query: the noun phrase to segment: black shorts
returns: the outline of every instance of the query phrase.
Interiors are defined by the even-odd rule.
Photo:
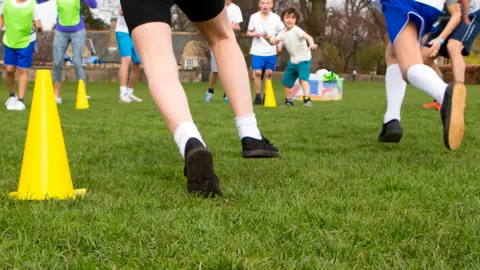
[[[171,5],[176,4],[192,22],[201,22],[211,20],[221,13],[225,6],[225,0],[120,0],[124,17],[130,32],[131,33],[136,26],[152,22],[162,22],[171,25]]]
[[[462,53],[463,56],[468,56],[470,53],[472,47],[477,36],[480,32],[480,9],[475,12],[468,15],[471,22],[469,25],[460,22],[453,32],[447,38],[444,44],[440,47],[439,55],[444,57],[449,58],[449,52],[448,54],[447,44],[450,39],[456,40],[461,42],[464,46]],[[431,47],[428,43],[433,40],[436,39],[445,28],[449,20],[447,19],[441,21],[437,27],[436,32],[430,34],[424,46]]]

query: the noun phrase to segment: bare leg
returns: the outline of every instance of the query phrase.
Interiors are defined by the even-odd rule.
[[[261,70],[254,70],[253,74],[254,80],[254,86],[257,97],[259,95],[261,95],[261,90],[262,82],[261,78],[262,72]]]
[[[130,76],[130,80],[128,86],[129,88],[134,89],[138,80],[140,76],[141,68],[139,63],[134,63],[134,66],[133,64],[131,72]]]
[[[293,97],[293,95],[290,87],[284,86],[284,90],[286,99],[292,99]]]
[[[178,71],[177,62],[174,56],[171,37],[171,29],[169,25],[165,23],[153,22],[136,27],[132,32],[132,37],[141,59],[148,82],[149,88],[153,98],[163,116],[168,127],[171,133],[175,133],[176,129],[183,123],[193,123],[192,118],[185,93],[178,79]],[[155,35],[150,34],[155,32]]]
[[[303,80],[299,80],[301,85],[303,88],[304,92],[304,96],[309,97],[310,97],[311,93],[310,92],[310,85],[308,81]]]
[[[226,15],[226,8],[218,16],[208,21],[196,23],[195,24],[204,35],[211,46],[213,52],[218,66],[220,80],[230,100],[235,116],[243,116],[253,114],[253,110],[252,101],[250,93],[250,84],[248,78],[248,72],[243,54],[237,42],[233,31]]]
[[[452,61],[452,67],[454,79],[455,81],[464,83],[465,79],[465,61],[463,57],[462,52],[464,46],[463,45],[460,41],[456,40],[450,39],[447,45],[447,47],[451,61]]]
[[[8,65],[9,66],[6,66],[7,75],[6,76],[7,86],[9,93],[14,94],[15,94],[15,78],[16,66],[12,66]]]
[[[219,75],[215,72],[211,72],[209,76],[209,89],[214,89],[216,84],[217,79],[217,75]]]
[[[19,94],[18,98],[20,99],[24,99],[25,93],[26,93],[28,80],[27,75],[27,69],[22,68],[18,68],[19,78],[19,83],[18,81],[19,89]]]
[[[119,70],[119,74],[120,86],[122,87],[126,87],[127,85],[128,77],[128,73],[130,65],[132,61],[131,57],[123,57],[121,61],[121,64]]]

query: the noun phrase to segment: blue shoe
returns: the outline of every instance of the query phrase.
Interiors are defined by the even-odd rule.
[[[207,92],[204,97],[204,102],[210,103],[211,102],[212,102],[213,97],[213,93]]]
[[[229,103],[228,97],[226,96],[225,95],[223,99],[225,103]]]

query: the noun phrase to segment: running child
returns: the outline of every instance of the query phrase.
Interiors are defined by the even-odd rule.
[[[291,7],[282,11],[281,16],[286,27],[274,38],[265,33],[264,37],[270,44],[275,45],[282,41],[290,56],[290,59],[286,68],[282,82],[286,96],[285,101],[285,106],[293,106],[293,95],[291,89],[294,85],[296,80],[298,79],[304,90],[304,106],[308,107],[312,107],[312,102],[310,98],[310,88],[309,81],[312,58],[311,50],[317,49],[318,45],[314,43],[313,38],[300,28],[296,24],[300,17],[300,13],[295,8]]]
[[[5,0],[0,7],[0,30],[5,25],[5,32],[3,37],[4,49],[4,62],[7,74],[6,77],[9,97],[5,105],[8,110],[22,111],[26,109],[24,102],[25,92],[26,94],[28,80],[27,75],[27,70],[32,67],[32,62],[36,38],[35,27],[38,32],[42,31],[38,5],[35,0]],[[18,85],[18,97],[15,93],[15,73],[18,71],[19,76]]]
[[[140,77],[141,67],[140,59],[132,41],[127,25],[123,16],[121,5],[119,5],[119,14],[116,27],[116,36],[121,58],[122,58],[119,71],[120,91],[119,102],[123,103],[142,102],[143,100],[134,95],[134,89],[139,78]],[[130,75],[130,80],[128,81],[129,68],[133,61],[133,64]],[[127,85],[127,80],[128,82],[128,88]]]
[[[440,79],[433,69],[423,63],[420,44],[422,36],[432,28],[439,15],[443,14],[444,0],[419,1],[411,0],[375,0],[374,4],[381,9],[386,20],[390,42],[387,47],[386,54],[387,71],[386,75],[387,111],[385,115],[382,130],[378,137],[379,142],[399,142],[403,134],[402,128],[400,124],[400,110],[404,95],[407,82],[431,96],[442,105],[440,113],[443,125],[443,137],[445,146],[451,150],[459,149],[464,137],[464,109],[466,97],[466,86],[460,82],[455,82],[447,84]]]
[[[262,75],[262,71],[265,70],[264,77],[265,80],[271,80],[272,76],[272,72],[276,70],[276,59],[277,51],[280,52],[283,44],[280,42],[277,47],[268,43],[262,36],[266,33],[270,36],[276,36],[279,31],[285,28],[285,26],[279,16],[271,11],[273,4],[273,0],[259,0],[259,11],[251,15],[249,22],[247,35],[253,38],[250,53],[251,54],[254,83],[256,94],[254,104],[259,105],[263,103],[261,96]]]
[[[222,195],[218,179],[214,171],[212,154],[208,149],[192,118],[186,96],[178,77],[178,71],[177,62],[173,53],[171,25],[170,0],[121,0],[125,19],[143,64],[150,91],[178,147],[180,153],[185,160],[184,174],[187,178],[187,190],[191,193],[198,193],[208,196]],[[243,158],[262,157],[278,157],[279,153],[278,149],[262,136],[257,126],[257,121],[253,110],[249,79],[247,68],[242,52],[237,42],[226,12],[225,0],[200,1],[196,0],[177,0],[176,4],[197,27],[201,31],[211,47],[218,65],[219,75],[220,80],[226,92],[235,115],[235,120],[242,146],[242,154]]]

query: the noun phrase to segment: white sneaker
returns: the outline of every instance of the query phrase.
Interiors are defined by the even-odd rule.
[[[17,99],[16,95],[15,97],[9,97],[6,102],[5,105],[7,108],[7,109],[15,103]]]
[[[62,98],[60,97],[55,97],[55,99],[57,104],[62,104]]]
[[[137,97],[133,94],[133,90],[128,90],[127,94],[130,99],[135,102],[141,102],[144,100],[142,99]]]
[[[9,106],[7,106],[7,110],[12,111],[22,111],[26,109],[26,107],[23,102],[22,102],[17,99],[14,102],[9,104]]]
[[[122,103],[131,103],[133,102],[131,98],[132,97],[127,96],[129,95],[123,94],[125,95],[121,95],[119,98],[119,102]]]
[[[14,105],[13,108],[13,110],[20,111],[26,110],[26,108],[25,104],[21,101],[17,100]]]

